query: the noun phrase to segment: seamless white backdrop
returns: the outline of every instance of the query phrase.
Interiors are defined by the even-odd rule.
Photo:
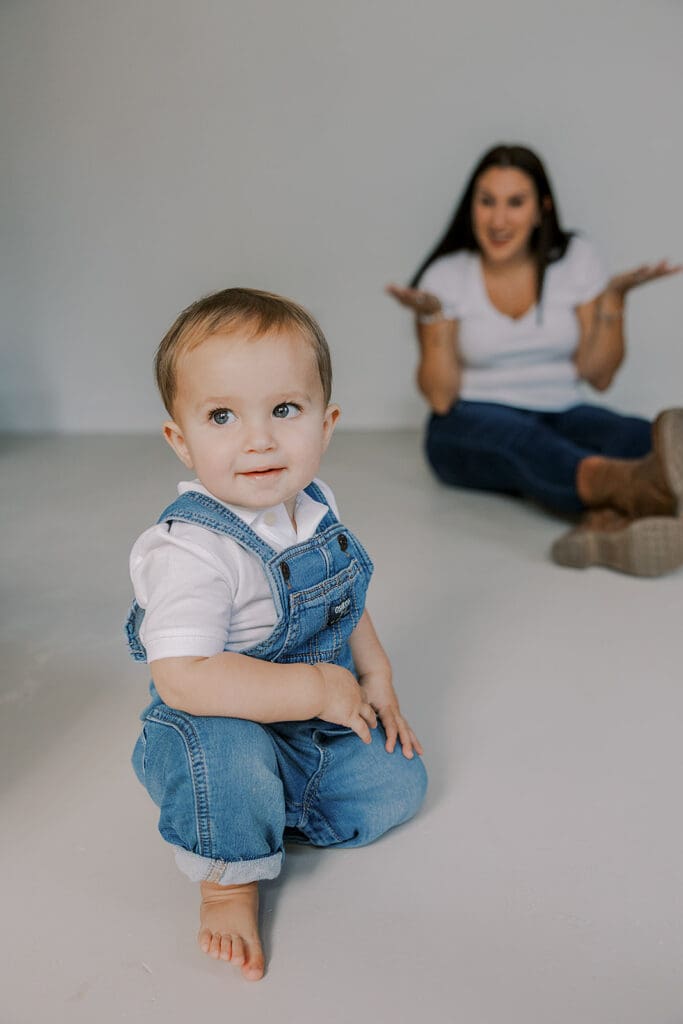
[[[284,292],[312,308],[329,337],[335,365],[335,397],[342,405],[346,427],[414,426],[424,414],[413,388],[414,345],[409,317],[382,295],[385,281],[406,279],[442,229],[476,157],[495,141],[522,141],[539,149],[549,165],[565,225],[589,232],[613,270],[662,256],[683,259],[680,170],[683,160],[680,126],[682,7],[676,0],[578,0],[570,5],[537,0],[421,0],[321,0],[116,0],[5,0],[0,6],[0,430],[117,433],[156,430],[162,415],[150,372],[153,350],[178,311],[200,294],[234,283]],[[655,284],[633,297],[629,314],[630,359],[608,401],[645,414],[681,401],[683,278]]]

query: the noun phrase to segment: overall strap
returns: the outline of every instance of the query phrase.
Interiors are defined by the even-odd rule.
[[[266,563],[276,555],[276,551],[264,541],[238,516],[215,499],[195,491],[186,491],[166,508],[158,519],[158,523],[178,521],[202,526],[216,533],[228,535],[243,547],[255,553]]]
[[[316,531],[317,533],[322,532],[331,526],[337,524],[338,520],[331,508],[327,499],[319,486],[312,481],[304,490],[306,494],[314,500],[324,505],[329,509],[319,524]]]

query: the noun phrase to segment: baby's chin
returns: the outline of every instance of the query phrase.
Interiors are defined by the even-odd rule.
[[[299,487],[292,484],[286,485],[285,481],[286,469],[249,472],[240,474],[235,486],[221,486],[211,487],[209,483],[200,480],[203,485],[215,498],[224,503],[252,511],[284,504],[291,515],[298,493],[311,481],[303,482]]]

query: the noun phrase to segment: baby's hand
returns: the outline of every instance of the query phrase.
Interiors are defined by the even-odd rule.
[[[360,677],[360,686],[364,695],[376,712],[384,728],[387,738],[385,748],[389,753],[393,752],[398,740],[405,758],[412,759],[415,751],[422,756],[423,748],[409,724],[400,711],[399,703],[390,676],[381,671],[376,673],[369,672]]]
[[[370,728],[376,728],[377,718],[374,710],[366,700],[362,691],[353,674],[343,667],[326,663],[319,663],[314,666],[323,677],[323,705],[317,716],[325,721],[351,728],[368,745],[371,741]]]

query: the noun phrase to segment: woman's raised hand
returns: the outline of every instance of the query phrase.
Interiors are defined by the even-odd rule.
[[[606,289],[615,293],[622,298],[633,288],[657,279],[675,274],[683,270],[683,265],[670,265],[668,260],[662,260],[655,264],[645,264],[633,270],[618,274],[611,278]]]
[[[412,310],[419,316],[433,316],[439,314],[442,310],[441,302],[434,294],[418,289],[389,284],[385,287],[386,292],[404,306]]]

